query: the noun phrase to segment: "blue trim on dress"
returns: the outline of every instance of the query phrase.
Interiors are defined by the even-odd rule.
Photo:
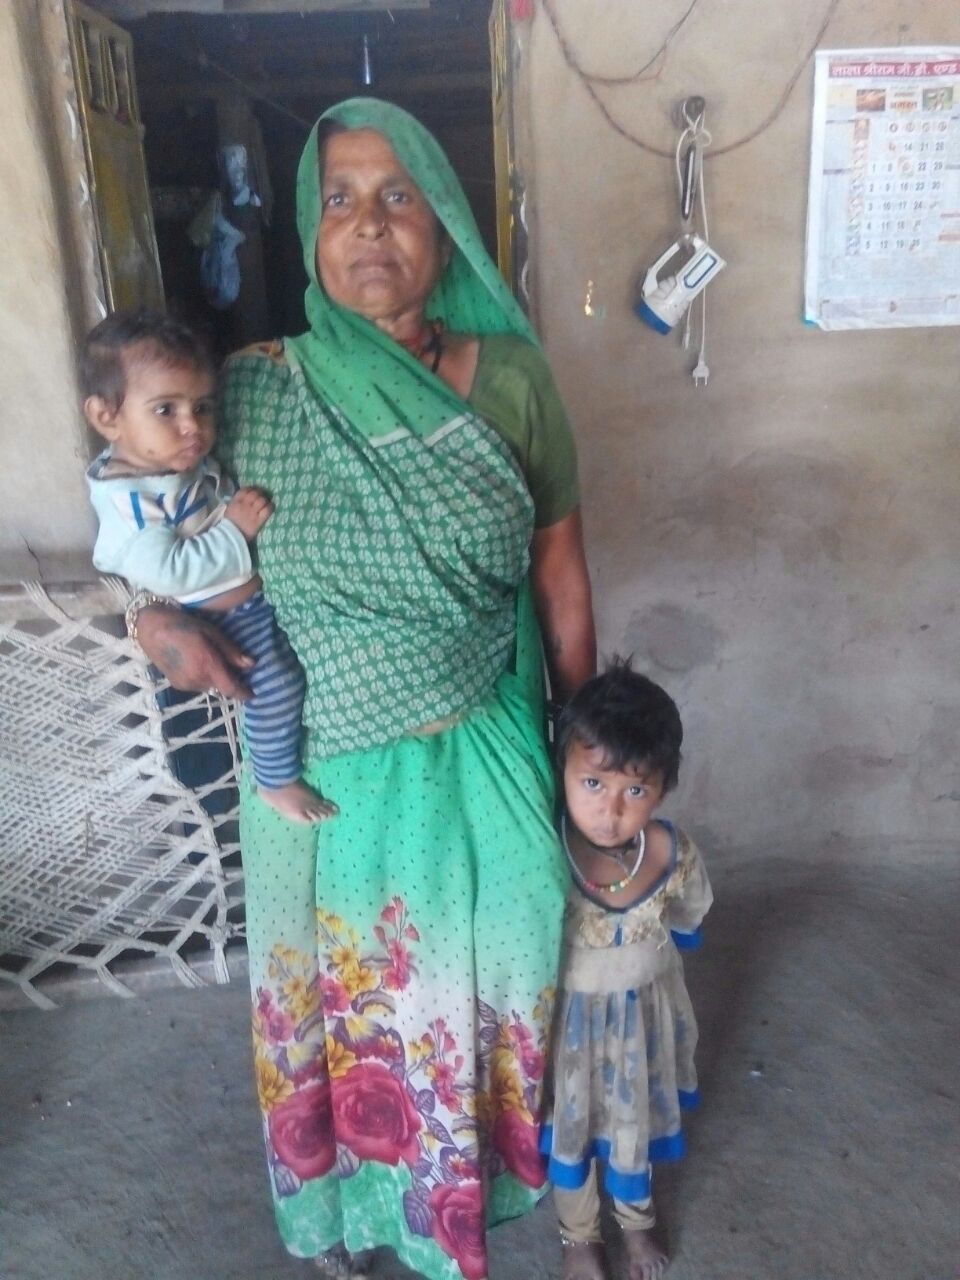
[[[679,1105],[682,1110],[692,1111],[698,1108],[700,1101],[700,1093],[698,1088],[690,1091],[678,1090],[678,1095]]]
[[[133,516],[138,529],[142,531],[145,527],[145,523],[141,507],[140,496],[137,491],[130,491],[129,495]]]
[[[649,1201],[652,1192],[649,1168],[644,1173],[626,1174],[616,1170],[607,1163],[603,1167],[602,1178],[604,1189],[616,1199],[627,1203]]]
[[[602,1176],[604,1189],[615,1198],[626,1202],[647,1201],[651,1195],[651,1182],[649,1166],[644,1170],[633,1173],[626,1173],[614,1169],[609,1165],[610,1143],[608,1139],[595,1139],[582,1160],[574,1164],[561,1161],[549,1154],[552,1143],[552,1126],[545,1126],[541,1132],[540,1144],[542,1153],[549,1156],[547,1163],[547,1176],[554,1186],[563,1190],[577,1190],[585,1184],[590,1174],[591,1162],[595,1159],[603,1165]]]
[[[654,1161],[670,1161],[682,1158],[686,1150],[685,1138],[681,1130],[674,1134],[665,1136],[651,1140],[648,1146],[649,1160]]]
[[[548,1124],[541,1127],[539,1146],[540,1154],[546,1157],[547,1176],[554,1186],[564,1190],[577,1190],[585,1184],[589,1175],[592,1160],[598,1160],[603,1167],[602,1178],[604,1189],[615,1198],[625,1202],[643,1202],[651,1197],[651,1179],[649,1166],[644,1170],[630,1173],[614,1169],[610,1164],[611,1142],[605,1138],[593,1139],[581,1161],[573,1163],[559,1160],[552,1155],[553,1125]],[[648,1144],[648,1162],[660,1162],[679,1160],[686,1153],[686,1143],[682,1130],[672,1134],[653,1139]],[[700,1100],[698,1091],[677,1091],[682,1110],[691,1109]]]
[[[702,927],[698,926],[695,930],[685,931],[671,928],[670,933],[677,948],[682,951],[698,949],[702,945],[703,935]]]

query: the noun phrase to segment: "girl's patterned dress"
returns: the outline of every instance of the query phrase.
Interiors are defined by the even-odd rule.
[[[549,1158],[549,1176],[557,1188],[572,1190],[584,1185],[593,1159],[599,1160],[605,1190],[619,1201],[644,1202],[650,1197],[650,1161],[681,1157],[684,1147],[680,1111],[695,1106],[698,1099],[694,1055],[698,1030],[684,980],[680,950],[698,946],[701,923],[713,897],[699,851],[686,835],[664,821],[673,841],[671,863],[663,877],[643,899],[619,912],[572,887],[566,905],[553,1054],[553,1107],[541,1137],[541,1149]]]

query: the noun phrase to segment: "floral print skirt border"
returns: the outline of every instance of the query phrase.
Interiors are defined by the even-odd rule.
[[[486,1228],[524,1212],[544,1194],[544,1167],[537,1147],[564,878],[549,821],[548,785],[536,771],[517,802],[506,790],[509,812],[478,828],[454,766],[476,754],[469,721],[437,739],[401,743],[381,754],[397,757],[423,784],[436,823],[414,823],[420,845],[428,837],[419,876],[395,847],[396,833],[408,834],[403,814],[387,820],[386,838],[359,845],[350,838],[369,831],[376,790],[363,789],[363,770],[342,772],[342,786],[323,781],[347,818],[310,834],[323,875],[312,870],[309,937],[303,907],[303,865],[310,865],[302,829],[275,828],[275,814],[246,797],[244,861],[248,880],[254,1064],[280,1236],[292,1254],[313,1257],[343,1240],[351,1251],[391,1246],[406,1264],[431,1280],[486,1280]],[[486,872],[526,863],[530,891],[517,890],[512,873],[503,882],[515,885],[509,899],[500,892],[499,879],[486,890]],[[370,903],[370,885],[392,878],[384,863],[392,861],[412,887]],[[470,792],[503,792],[502,780],[488,770],[475,774]],[[453,805],[434,804],[438,781],[461,796],[458,821]],[[510,832],[505,850],[502,840],[478,843],[477,830]],[[277,866],[278,835],[283,835],[284,861]],[[492,793],[475,797],[488,814]],[[398,760],[386,762],[395,782]],[[341,869],[338,854],[353,846]]]

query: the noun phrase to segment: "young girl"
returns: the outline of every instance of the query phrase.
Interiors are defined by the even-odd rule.
[[[586,683],[563,709],[557,727],[557,750],[565,801],[560,832],[574,878],[566,908],[552,1063],[553,1106],[542,1135],[564,1244],[564,1280],[604,1280],[598,1178],[613,1201],[613,1217],[621,1229],[627,1271],[623,1280],[658,1280],[668,1261],[653,1239],[650,1160],[678,1158],[684,1149],[679,1112],[698,1101],[693,1057],[698,1033],[677,950],[694,947],[713,896],[699,853],[686,835],[653,813],[677,780],[683,729],[676,706],[662,688],[618,661],[609,670]]]
[[[252,542],[274,512],[267,494],[250,487],[236,489],[209,454],[215,438],[215,380],[209,357],[191,330],[159,312],[143,309],[112,314],[89,333],[80,356],[85,415],[89,425],[109,442],[87,471],[89,491],[100,525],[92,562],[101,572],[122,575],[139,588],[206,612],[255,664],[246,676],[253,694],[243,707],[245,739],[259,793],[268,805],[292,820],[310,824],[330,816],[336,809],[303,781],[300,742],[305,678],[297,658],[263,594],[251,551]]]

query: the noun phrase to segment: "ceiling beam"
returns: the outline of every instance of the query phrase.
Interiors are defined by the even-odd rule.
[[[356,93],[360,90],[356,78],[342,75],[329,75],[318,69],[317,74],[246,80],[243,87],[249,94],[275,100],[306,99],[313,97],[343,97]],[[491,82],[489,72],[453,72],[406,76],[384,76],[378,78],[373,88],[376,93],[396,97],[446,93],[489,92]],[[138,68],[138,85],[141,97],[159,105],[173,102],[217,97],[224,87],[223,79],[210,74],[204,82],[197,78],[188,82],[145,76]]]
[[[108,17],[123,20],[134,20],[158,13],[188,13],[225,16],[242,16],[258,14],[305,13],[358,13],[379,10],[420,10],[429,8],[430,0],[86,0],[91,6]]]

